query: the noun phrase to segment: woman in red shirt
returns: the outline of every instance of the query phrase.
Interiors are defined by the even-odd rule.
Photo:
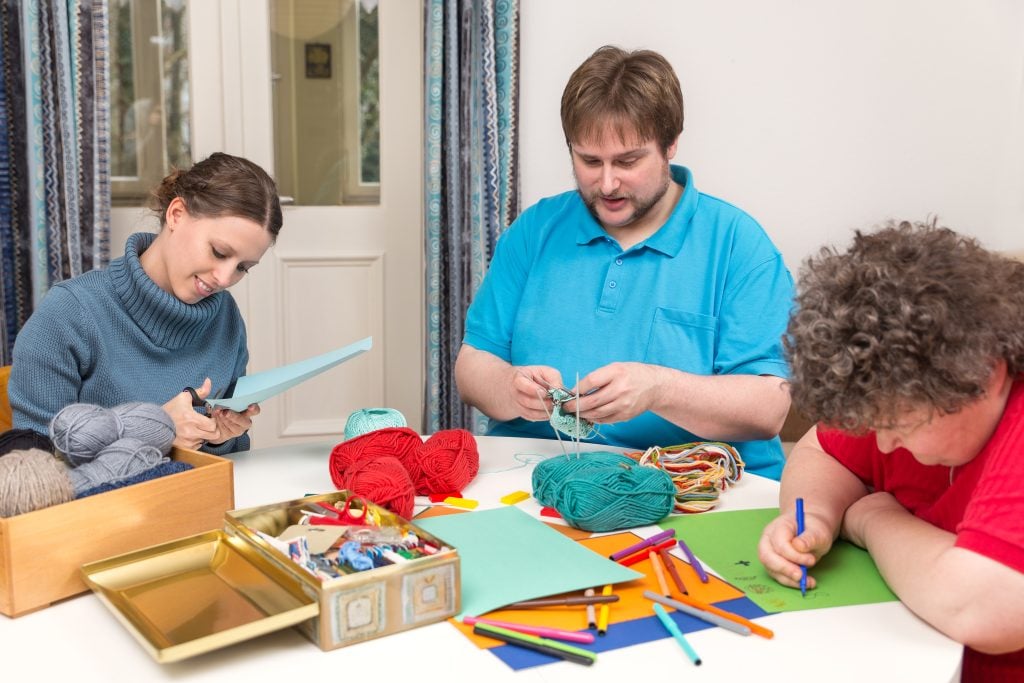
[[[814,588],[813,568],[838,535],[868,550],[889,586],[909,608],[934,627],[965,645],[963,681],[1024,681],[1024,265],[985,250],[973,240],[934,225],[900,223],[871,234],[858,233],[846,253],[827,248],[804,264],[785,342],[791,369],[791,389],[794,408],[818,423],[795,445],[781,477],[780,516],[767,525],[759,545],[760,559],[772,576],[785,585],[798,586],[803,564],[809,568],[808,588]],[[806,500],[805,530],[798,536],[794,510],[796,497]]]

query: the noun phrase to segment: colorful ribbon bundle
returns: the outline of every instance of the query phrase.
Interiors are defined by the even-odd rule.
[[[720,493],[740,479],[745,465],[738,451],[729,444],[721,442],[693,442],[685,444],[665,447],[654,446],[643,452],[634,452],[624,454],[643,466],[657,468],[669,474],[676,489],[675,500],[673,511],[677,513],[694,513],[708,511],[716,506]]]

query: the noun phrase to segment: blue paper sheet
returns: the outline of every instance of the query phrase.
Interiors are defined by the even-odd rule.
[[[656,616],[642,618],[611,624],[604,636],[596,637],[592,644],[572,644],[576,646],[597,653],[609,651],[638,644],[670,637],[670,635]],[[488,650],[513,670],[518,670],[561,661],[561,659],[511,645],[503,645]],[[719,608],[749,619],[759,618],[769,614],[745,597],[716,603]],[[683,633],[689,633],[715,627],[692,616],[673,611],[670,616]],[[597,635],[595,629],[589,632]]]
[[[212,407],[220,406],[239,412],[243,411],[251,404],[260,403],[370,349],[372,345],[372,336],[339,349],[305,360],[239,378],[231,398],[208,399],[207,403]]]

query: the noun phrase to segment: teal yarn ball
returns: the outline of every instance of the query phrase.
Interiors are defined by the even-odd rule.
[[[344,431],[344,439],[348,440],[379,429],[388,428],[407,427],[407,421],[400,411],[388,408],[366,408],[355,411],[348,416]]]
[[[569,477],[562,487],[560,504],[556,508],[561,516],[573,527],[596,532],[611,531],[653,524],[667,516],[673,510],[675,490],[671,477],[661,470],[634,466],[628,469],[612,468],[583,471]]]
[[[574,455],[553,457],[538,464],[533,471],[532,478],[533,495],[542,505],[558,509],[560,498],[560,491],[567,478],[584,470],[603,469],[611,467],[626,467],[635,466],[636,462],[625,456],[610,452],[598,451],[581,453],[579,458]]]
[[[534,497],[543,504],[554,507],[570,526],[593,532],[607,532],[652,524],[666,517],[673,509],[676,491],[670,475],[656,468],[641,467],[627,457],[609,453],[582,453],[579,458],[572,456],[552,458],[539,464],[533,472]]]

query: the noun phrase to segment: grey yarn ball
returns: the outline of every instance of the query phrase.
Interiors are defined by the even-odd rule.
[[[78,466],[90,461],[103,449],[123,436],[121,418],[110,409],[91,404],[77,403],[68,405],[56,414],[50,422],[49,430],[50,438],[56,448],[72,466]]]
[[[70,470],[69,475],[76,495],[104,483],[116,483],[158,465],[169,461],[156,446],[145,444],[141,440],[128,437],[118,440],[104,448],[93,460]]]
[[[132,402],[116,406],[111,409],[120,420],[123,426],[121,437],[137,439],[148,445],[155,446],[164,456],[169,453],[176,435],[175,425],[169,414],[160,406],[154,403]]]
[[[10,517],[70,501],[74,498],[74,491],[68,473],[68,467],[52,453],[40,449],[13,450],[0,459],[0,517]]]

